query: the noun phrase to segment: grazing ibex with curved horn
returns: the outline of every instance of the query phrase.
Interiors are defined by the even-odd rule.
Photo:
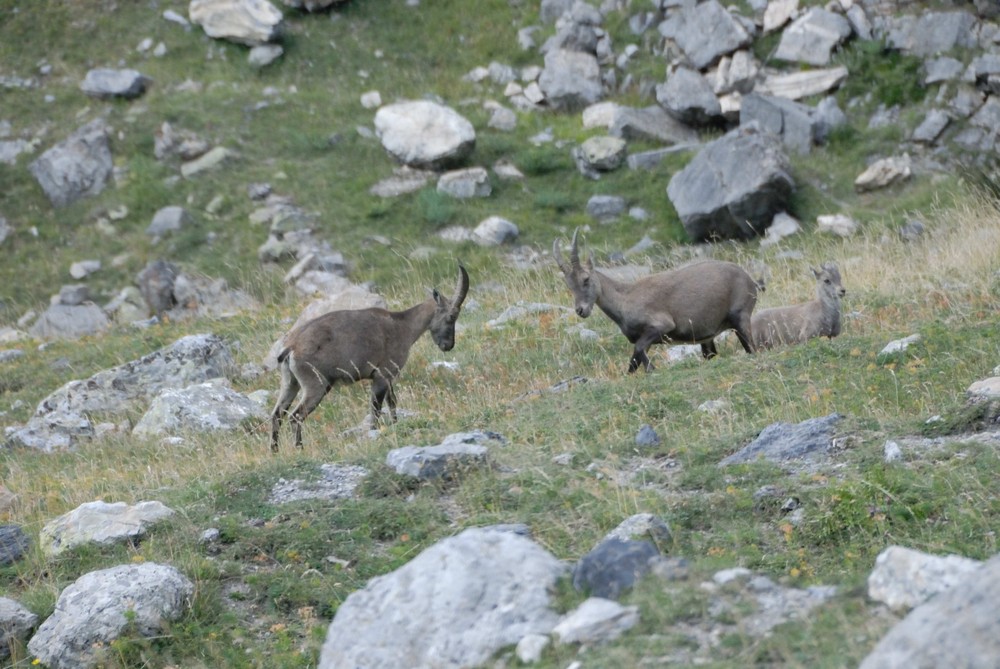
[[[747,353],[754,353],[751,332],[751,315],[756,302],[759,285],[738,265],[725,261],[705,260],[644,277],[633,283],[620,281],[594,269],[591,255],[584,265],[579,259],[578,230],[573,235],[569,263],[563,260],[559,240],[553,243],[553,255],[575,299],[575,311],[582,318],[588,318],[595,304],[615,322],[634,347],[628,369],[630,374],[642,366],[648,371],[653,368],[645,351],[656,343],[699,343],[706,359],[718,354],[713,338],[725,330],[733,328]]]
[[[271,449],[277,453],[280,423],[301,388],[304,393],[290,417],[295,427],[295,445],[302,446],[302,423],[335,384],[347,385],[364,379],[371,379],[371,414],[373,427],[379,423],[383,401],[387,401],[391,420],[396,422],[396,398],[393,383],[408,358],[411,347],[424,332],[430,330],[433,340],[442,351],[451,351],[455,342],[455,325],[469,286],[468,272],[460,265],[455,297],[449,299],[434,290],[430,298],[404,311],[393,312],[380,308],[334,311],[311,320],[287,335],[284,348],[277,357],[281,374],[281,389],[272,413]]]
[[[778,345],[802,343],[814,337],[826,336],[831,339],[841,333],[841,301],[847,290],[843,287],[839,268],[835,263],[829,262],[811,270],[816,280],[817,297],[810,301],[794,305],[764,309],[753,315],[752,328],[755,347],[759,349],[770,349]]]

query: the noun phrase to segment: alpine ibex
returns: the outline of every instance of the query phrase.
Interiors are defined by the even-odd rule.
[[[459,277],[454,298],[449,299],[434,290],[430,298],[404,311],[394,312],[379,308],[333,311],[311,320],[287,335],[284,348],[277,357],[281,374],[281,389],[272,413],[271,449],[277,453],[280,424],[300,389],[304,392],[291,415],[295,428],[295,445],[302,446],[302,423],[335,384],[347,385],[364,379],[371,379],[371,414],[373,427],[380,421],[383,401],[387,401],[391,421],[396,422],[396,398],[393,383],[408,358],[411,347],[425,331],[430,330],[433,340],[442,351],[449,351],[454,347],[456,322],[469,287],[469,277],[464,267],[459,264]]]
[[[740,342],[748,354],[754,351],[751,334],[751,315],[755,305],[759,286],[741,267],[729,262],[705,260],[642,278],[633,283],[622,282],[594,269],[591,255],[583,265],[579,259],[578,230],[573,235],[569,263],[563,260],[558,239],[553,244],[553,254],[567,284],[574,296],[576,313],[583,319],[589,316],[595,303],[615,322],[634,347],[628,370],[631,374],[641,365],[648,371],[653,369],[646,352],[650,346],[659,343],[699,343],[706,359],[718,354],[713,338],[727,329],[735,329]]]
[[[752,331],[755,346],[759,349],[770,349],[777,345],[801,343],[813,337],[825,336],[831,339],[841,333],[841,299],[847,293],[842,285],[840,272],[836,264],[829,262],[812,271],[817,281],[817,298],[807,302],[789,306],[764,309],[754,315],[752,321]]]

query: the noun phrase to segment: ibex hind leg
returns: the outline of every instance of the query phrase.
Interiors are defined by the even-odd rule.
[[[390,421],[394,423],[397,419],[396,412],[396,397],[393,385],[391,380],[383,377],[380,377],[373,380],[372,385],[371,406],[372,428],[376,428],[382,419],[382,415],[381,411],[383,403],[387,403],[390,416]]]
[[[734,329],[741,344],[747,353],[755,353],[755,347],[753,342],[751,322],[751,318],[749,314],[745,314],[735,322]]]
[[[278,398],[271,414],[272,423],[271,440],[271,448],[273,452],[277,452],[279,448],[279,433],[282,420],[287,414],[290,407],[300,389],[300,385],[286,362],[282,362],[280,367],[281,377],[281,387]]]
[[[291,415],[291,419],[295,426],[295,445],[300,448],[302,447],[302,423],[316,408],[327,392],[328,388],[318,390],[311,388],[306,388],[305,392],[302,398]]]
[[[718,353],[714,340],[709,341],[701,344],[701,348],[702,354],[704,359],[710,359],[716,357]]]

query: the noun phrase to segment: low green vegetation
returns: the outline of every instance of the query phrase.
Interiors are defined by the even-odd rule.
[[[45,523],[85,502],[160,500],[179,513],[137,545],[82,549],[48,560],[36,544],[25,559],[0,569],[0,589],[44,618],[65,586],[87,571],[131,561],[172,563],[197,584],[193,609],[157,640],[128,635],[108,648],[103,667],[314,667],[330,619],[347,595],[464,526],[526,522],[538,542],[561,559],[576,560],[629,514],[647,511],[664,517],[675,533],[667,552],[691,562],[687,581],[645,583],[624,600],[640,607],[642,623],[618,641],[587,653],[587,667],[639,666],[674,656],[692,643],[670,627],[706,619],[710,601],[698,584],[718,569],[745,566],[788,586],[837,585],[841,593],[833,602],[759,640],[739,632],[739,609],[710,666],[854,667],[892,622],[865,599],[864,582],[877,554],[890,544],[984,559],[997,551],[1000,503],[992,477],[999,464],[996,448],[962,439],[996,419],[990,407],[969,406],[965,390],[1000,364],[1000,216],[989,176],[923,175],[889,191],[859,196],[851,185],[867,159],[898,143],[900,131],[869,131],[866,112],[845,103],[870,91],[880,104],[910,104],[923,98],[911,62],[874,45],[851,45],[843,57],[852,74],[840,95],[851,122],[809,156],[794,158],[794,210],[805,230],[778,247],[723,243],[698,251],[770,272],[761,306],[807,300],[815,288],[808,267],[837,261],[847,289],[843,335],[748,357],[730,336],[714,360],[667,361],[664,347],[653,348],[651,374],[625,375],[631,348],[612,323],[598,311],[583,324],[599,333],[597,342],[576,335],[577,316],[546,311],[496,328],[486,324],[517,301],[572,305],[553,265],[514,270],[500,251],[441,242],[432,235],[447,225],[473,226],[490,214],[515,221],[523,244],[542,252],[580,225],[599,265],[649,234],[653,248],[632,260],[661,270],[690,255],[682,226],[665,195],[666,183],[689,157],[678,154],[650,172],[617,171],[593,182],[577,173],[568,147],[588,136],[577,115],[521,114],[512,134],[486,128],[482,106],[462,101],[500,99],[503,91],[462,80],[464,73],[495,60],[519,67],[542,61],[517,47],[515,28],[535,22],[536,4],[483,0],[472,13],[458,0],[424,2],[414,9],[397,0],[354,1],[326,15],[286,13],[289,28],[284,59],[259,73],[246,64],[246,50],[163,21],[164,8],[185,13],[186,3],[0,1],[0,74],[35,77],[41,61],[54,67],[40,88],[0,90],[0,118],[47,147],[98,114],[112,124],[119,181],[96,198],[54,211],[26,169],[31,155],[0,169],[1,212],[14,228],[0,264],[0,325],[14,324],[29,309],[43,310],[77,259],[100,257],[105,267],[88,282],[103,301],[131,282],[148,261],[163,257],[246,290],[261,301],[261,310],[215,321],[168,322],[143,330],[123,326],[98,339],[20,346],[26,354],[0,368],[0,413],[4,425],[27,422],[40,400],[65,383],[140,357],[190,333],[214,331],[229,340],[238,363],[257,363],[305,305],[281,283],[287,267],[261,266],[255,255],[267,232],[249,223],[248,183],[265,182],[320,218],[317,233],[351,260],[355,282],[372,281],[395,309],[410,306],[436,285],[450,291],[457,258],[470,270],[472,286],[453,352],[441,354],[427,337],[416,344],[399,383],[399,407],[416,412],[371,440],[342,432],[361,423],[368,407],[365,385],[334,389],[305,425],[305,449],[268,450],[269,425],[222,435],[196,434],[170,445],[129,435],[138,414],[103,416],[122,429],[69,453],[0,449],[0,480],[18,499],[2,518],[35,536]],[[378,89],[385,101],[436,95],[469,116],[480,131],[471,165],[509,160],[527,176],[523,183],[496,183],[493,197],[480,201],[449,201],[430,188],[386,201],[367,192],[395,167],[378,144],[355,131],[373,121],[358,96]],[[495,430],[510,442],[492,453],[497,466],[442,485],[416,485],[383,465],[388,450],[475,428]],[[844,415],[833,466],[802,473],[763,463],[721,468],[717,464],[774,422],[797,422],[835,412]],[[164,120],[239,152],[238,160],[202,179],[177,181],[177,165],[154,160],[153,136]],[[329,462],[364,465],[371,473],[354,500],[271,504],[270,491],[279,480],[308,479]],[[144,97],[131,103],[92,101],[76,87],[89,67],[121,63],[141,70],[156,82]],[[143,232],[157,208],[182,203],[199,219],[194,233],[155,244]],[[651,215],[600,226],[584,214],[592,194],[619,194]],[[753,494],[764,485],[775,485],[804,505],[804,522],[794,526],[777,508],[760,508]],[[814,234],[816,215],[845,212],[861,222],[859,235],[844,239]],[[904,463],[883,462],[884,442],[910,436],[936,438],[908,448]],[[910,217],[920,217],[928,232],[915,244],[902,241],[897,228]],[[886,342],[919,333],[920,342],[889,360],[878,356]],[[278,389],[276,374],[233,381],[240,392]],[[578,655],[573,647],[547,650],[541,669],[564,667]],[[123,204],[129,211],[113,236],[100,232],[97,220]],[[663,439],[655,449],[638,449],[633,437],[648,422]],[[134,46],[145,36],[168,45],[166,57],[140,56]],[[581,596],[563,583],[558,605],[569,609]],[[535,146],[529,139],[549,127],[557,142]],[[8,666],[29,667],[32,659],[19,647]],[[221,531],[217,545],[198,542],[211,526]],[[638,57],[648,76],[661,76],[649,55]],[[187,78],[203,86],[194,95],[176,90]],[[225,204],[213,218],[203,210],[218,195]],[[429,366],[441,358],[458,362],[458,372]],[[555,394],[550,386],[578,376],[586,378]],[[427,258],[410,254],[423,245],[440,249]],[[699,411],[704,402],[722,400],[722,411]],[[625,41],[626,27],[609,27]]]

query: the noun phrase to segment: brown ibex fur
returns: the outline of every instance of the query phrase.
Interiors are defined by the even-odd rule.
[[[840,271],[835,263],[825,263],[818,269],[811,269],[817,281],[816,287],[817,297],[807,302],[794,305],[764,309],[753,315],[752,329],[755,346],[759,349],[770,349],[778,345],[802,343],[813,337],[825,336],[831,339],[841,333],[841,299],[847,293],[842,285]]]
[[[739,265],[723,261],[705,260],[642,278],[633,283],[622,282],[594,269],[591,256],[584,264],[579,260],[578,229],[573,236],[569,262],[564,261],[557,239],[553,246],[553,254],[567,284],[574,296],[576,313],[582,318],[588,318],[595,304],[615,322],[634,347],[628,370],[630,374],[642,366],[647,370],[653,369],[646,352],[650,346],[660,343],[699,343],[706,359],[718,354],[713,338],[727,329],[735,329],[740,342],[748,353],[754,352],[751,333],[751,315],[757,299],[758,285]]]
[[[442,351],[452,350],[455,340],[455,325],[469,286],[469,278],[465,268],[459,265],[459,278],[454,298],[448,299],[435,290],[429,299],[404,311],[394,312],[379,308],[330,312],[308,322],[287,335],[284,348],[277,357],[281,374],[281,389],[272,413],[271,449],[276,452],[281,421],[301,388],[303,395],[291,415],[295,428],[295,445],[302,446],[302,423],[335,384],[349,384],[365,379],[371,379],[371,414],[373,427],[380,421],[383,401],[387,401],[391,421],[396,422],[396,396],[392,384],[409,357],[410,348],[424,332],[430,330],[433,340]]]

